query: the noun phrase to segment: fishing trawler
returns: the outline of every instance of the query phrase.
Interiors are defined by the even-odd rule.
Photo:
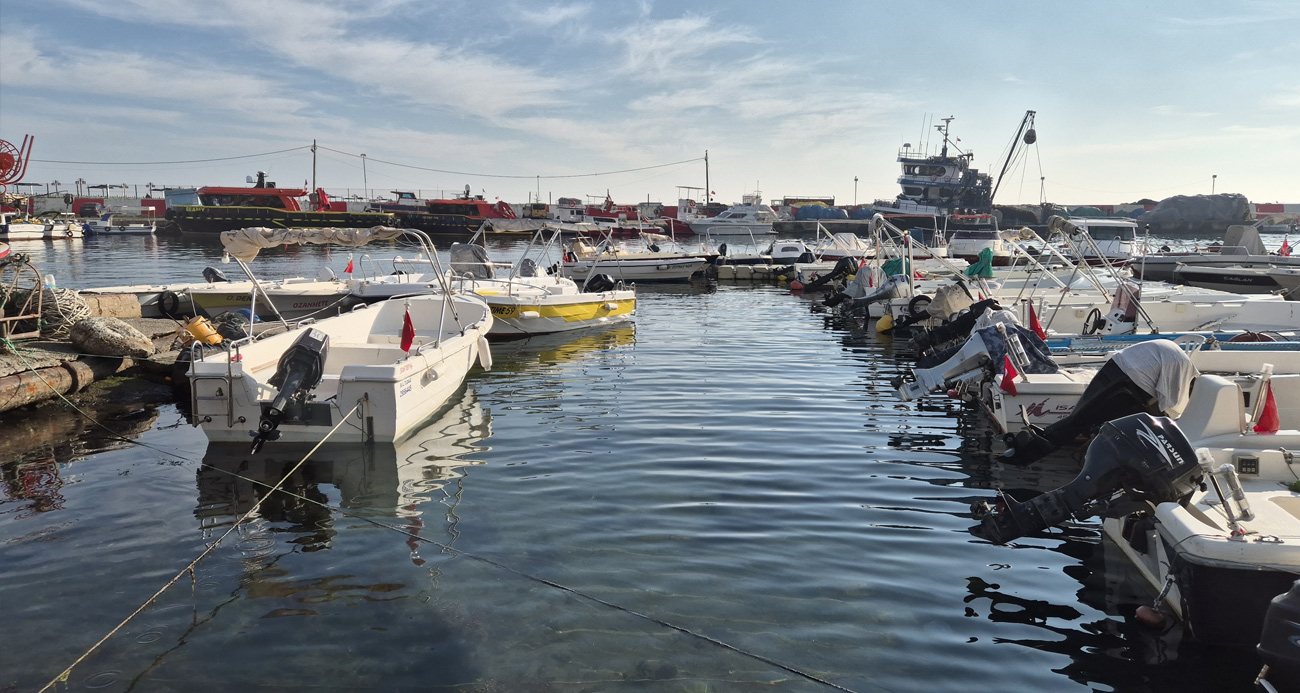
[[[168,195],[167,220],[183,233],[215,233],[253,227],[284,228],[364,228],[396,225],[392,213],[336,211],[323,190],[319,188],[311,196],[311,209],[304,210],[297,199],[308,195],[305,189],[280,188],[266,178],[266,173],[259,171],[255,181],[251,175],[246,181],[254,184],[252,188],[206,186],[186,195]]]
[[[899,150],[897,159],[903,170],[898,182],[902,190],[894,200],[876,200],[872,205],[873,211],[886,215],[932,215],[943,220],[943,227],[949,229],[995,229],[996,214],[993,209],[992,201],[997,189],[992,176],[971,167],[974,155],[971,151],[963,152],[958,145],[960,138],[951,138],[950,127],[953,117],[942,118],[943,124],[934,126],[942,136],[941,148],[937,155],[929,155],[924,145],[915,150],[908,142]],[[1035,111],[1027,111],[1014,142],[1032,146],[1036,141],[1036,132],[1033,127]],[[1003,172],[1018,150],[1013,145],[1003,166]]]

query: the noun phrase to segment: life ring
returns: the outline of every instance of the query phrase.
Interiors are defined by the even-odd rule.
[[[164,291],[159,297],[157,304],[160,313],[167,318],[175,319],[179,317],[180,298],[175,292],[169,291]]]
[[[949,176],[945,176],[943,180],[943,182],[947,183],[951,182],[951,177]]]
[[[938,176],[930,176],[930,181],[933,182],[937,181],[938,180]]]
[[[577,204],[575,200],[569,200],[566,205],[570,208],[574,208],[578,205]]]

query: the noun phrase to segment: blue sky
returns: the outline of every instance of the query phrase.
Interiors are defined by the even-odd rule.
[[[445,0],[0,0],[0,137],[16,144],[31,133],[37,144],[25,181],[190,185],[243,185],[245,176],[263,169],[283,187],[312,178],[312,155],[302,149],[269,156],[199,164],[102,165],[46,163],[187,161],[272,152],[320,142],[316,180],[326,189],[464,189],[506,199],[612,194],[620,202],[675,200],[677,185],[705,186],[703,162],[605,176],[549,179],[467,176],[392,165],[509,176],[561,176],[624,170],[710,156],[710,186],[725,203],[759,187],[765,198],[832,194],[842,203],[860,202],[896,195],[899,145],[920,143],[926,120],[954,116],[952,130],[983,170],[996,169],[1026,110],[1036,110],[1038,142],[1003,181],[997,202],[1039,202],[1041,176],[1047,200],[1064,204],[1113,203],[1183,194],[1238,192],[1257,202],[1300,202],[1300,2],[1294,0],[1105,2],[587,2],[541,3]]]

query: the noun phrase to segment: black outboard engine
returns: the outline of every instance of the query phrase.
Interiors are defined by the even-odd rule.
[[[321,382],[329,346],[329,335],[312,327],[304,332],[282,356],[273,375],[268,384],[279,389],[275,398],[268,404],[263,404],[258,430],[249,432],[254,437],[251,452],[256,453],[266,441],[273,441],[281,437],[278,428],[283,420],[304,420],[309,416],[303,411],[313,389]]]
[[[804,291],[818,290],[833,282],[846,277],[856,272],[859,266],[859,259],[851,256],[847,256],[839,259],[831,271],[824,275],[805,283],[804,286]]]
[[[911,342],[919,353],[936,346],[957,340],[965,340],[973,330],[977,322],[987,309],[1003,310],[996,299],[990,298],[974,303],[967,312],[946,323],[924,331],[913,336]]]
[[[1136,414],[1106,423],[1087,451],[1082,470],[1075,480],[1063,487],[1043,494],[1025,502],[1019,502],[1004,496],[995,507],[981,501],[971,509],[982,522],[976,533],[996,543],[1004,543],[1067,521],[1095,516],[1118,517],[1138,509],[1185,498],[1200,485],[1203,471],[1191,444],[1170,418]]]
[[[608,274],[603,273],[593,275],[588,279],[583,288],[584,291],[595,292],[599,293],[613,290],[617,284],[613,277]]]
[[[202,275],[206,282],[213,283],[227,282],[229,281],[222,271],[217,268],[209,266],[204,268]]]
[[[1256,650],[1265,664],[1256,681],[1260,690],[1281,693],[1300,693],[1300,581],[1296,581],[1289,591],[1273,598],[1266,612],[1260,642]]]

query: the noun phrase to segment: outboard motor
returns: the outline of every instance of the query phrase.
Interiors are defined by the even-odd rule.
[[[856,257],[847,256],[839,259],[831,271],[824,275],[804,283],[804,290],[808,291],[820,289],[833,282],[855,273],[859,266],[859,261]]]
[[[222,271],[220,269],[210,266],[203,268],[202,275],[206,282],[213,283],[227,282],[229,281]]]
[[[1265,664],[1256,681],[1261,691],[1285,693],[1300,693],[1300,581],[1296,581],[1289,591],[1273,598],[1266,612],[1260,641],[1256,650]]]
[[[321,381],[329,346],[329,335],[312,327],[304,332],[282,356],[268,384],[280,390],[271,402],[262,404],[262,414],[257,431],[249,431],[253,439],[251,452],[256,454],[265,442],[277,440],[280,436],[279,425],[283,420],[307,420],[305,405],[311,397],[310,393]]]
[[[1178,416],[1183,409],[1177,404],[1185,400],[1196,370],[1186,353],[1168,340],[1152,340],[1131,346],[1113,355],[1090,381],[1069,415],[1043,429],[1032,425],[1028,430],[1005,434],[1002,438],[1008,447],[1001,461],[1018,466],[1026,466],[1068,444],[1079,436],[1088,434],[1105,422],[1118,417],[1141,413]],[[1164,384],[1166,388],[1163,405],[1161,395],[1156,392]]]
[[[582,289],[586,291],[599,293],[613,290],[617,284],[613,277],[608,274],[603,273],[590,276]]]
[[[1170,418],[1135,414],[1106,423],[1087,450],[1082,472],[1067,485],[1021,503],[1004,495],[994,507],[979,501],[971,509],[982,522],[976,532],[988,540],[1001,544],[1073,519],[1080,520],[1095,516],[1118,517],[1142,508],[1165,502],[1179,501],[1190,495],[1202,482],[1204,471],[1190,443]]]
[[[1003,310],[996,299],[990,298],[975,303],[970,306],[968,311],[948,322],[917,334],[912,337],[912,343],[918,352],[959,339],[966,339],[975,327],[976,323],[987,309]]]
[[[833,294],[825,299],[822,304],[828,307],[834,307],[847,299],[851,300],[851,306],[856,308],[869,306],[873,303],[911,296],[911,286],[906,275],[893,275],[886,278],[882,281],[879,288],[873,291],[869,291],[866,285],[870,272],[864,271],[855,275],[855,279],[845,287],[843,291]]]

